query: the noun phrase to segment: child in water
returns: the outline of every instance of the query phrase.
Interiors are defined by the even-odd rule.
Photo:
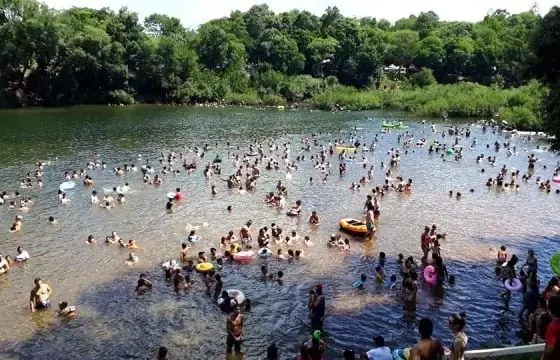
[[[385,281],[385,286],[391,290],[394,290],[396,287],[397,278],[396,275],[391,275],[390,279],[389,281]]]
[[[367,276],[365,274],[361,274],[360,280],[358,280],[352,284],[353,287],[359,289],[364,289],[364,284],[367,280]]]
[[[375,279],[377,283],[381,284],[384,282],[385,278],[384,270],[383,269],[380,265],[375,268],[376,272]]]
[[[386,254],[384,252],[380,252],[379,254],[379,258],[378,263],[379,261],[379,266],[383,268],[385,266],[386,258]]]

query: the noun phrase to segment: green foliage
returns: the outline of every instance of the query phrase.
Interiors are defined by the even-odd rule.
[[[414,74],[410,77],[410,81],[412,85],[423,88],[424,87],[438,83],[434,75],[432,70],[427,68],[423,68],[418,72]]]
[[[130,105],[135,103],[134,98],[124,90],[116,90],[114,91],[110,91],[108,95],[110,105],[111,104],[117,104]]]
[[[94,104],[143,102],[148,103],[185,103],[219,101],[234,103],[278,105],[287,102],[310,101],[325,109],[341,104],[350,109],[396,108],[409,110],[422,115],[490,116],[499,110],[503,117],[528,127],[540,125],[538,112],[544,92],[531,85],[515,90],[499,91],[497,86],[508,89],[525,85],[529,81],[528,64],[534,64],[534,74],[554,89],[558,88],[558,50],[557,9],[543,19],[531,11],[513,15],[499,10],[477,23],[444,22],[431,10],[399,20],[393,25],[385,19],[344,17],[336,7],[328,7],[322,16],[296,10],[276,14],[266,5],[255,5],[245,12],[233,11],[230,16],[206,22],[196,31],[187,30],[177,18],[155,13],[140,21],[137,14],[124,8],[120,10],[79,8],[55,11],[35,0],[1,0],[0,5],[0,106]],[[388,82],[381,69],[391,64],[427,69],[389,77],[398,81]],[[550,120],[555,114],[553,90],[543,112]],[[551,119],[549,129],[555,128]]]
[[[556,139],[554,145],[556,149],[560,149],[560,57],[558,53],[558,49],[560,45],[560,38],[558,35],[560,32],[560,8],[555,6],[550,11],[544,18],[533,40],[532,46],[535,54],[532,70],[542,81],[550,87],[550,91],[544,100],[542,106],[542,114],[544,122],[544,129],[554,135]]]

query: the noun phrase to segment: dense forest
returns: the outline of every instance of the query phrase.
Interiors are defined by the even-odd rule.
[[[154,13],[141,22],[136,14],[124,8],[116,12],[106,9],[74,8],[58,12],[34,0],[0,0],[0,107],[32,105],[57,106],[80,104],[134,103],[187,103],[210,102],[276,104],[309,100],[319,107],[328,108],[340,101],[355,109],[405,105],[422,114],[491,116],[496,113],[510,111],[509,119],[519,117],[528,126],[540,121],[537,114],[547,90],[531,79],[538,76],[532,70],[535,60],[534,40],[544,20],[533,10],[515,15],[499,9],[477,23],[441,21],[435,12],[425,12],[393,22],[372,17],[356,18],[344,17],[336,7],[329,7],[321,17],[299,10],[276,14],[265,5],[252,6],[247,12],[233,11],[229,17],[209,21],[195,30],[185,28],[177,18]],[[463,105],[444,103],[467,93]],[[474,101],[482,102],[473,109],[460,109]],[[430,92],[439,99],[423,95]],[[489,105],[479,98],[488,97]]]

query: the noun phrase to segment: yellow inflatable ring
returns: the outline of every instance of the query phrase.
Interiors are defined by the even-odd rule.
[[[206,263],[201,263],[196,265],[196,270],[200,272],[207,272],[213,269],[214,267],[212,263],[204,262]]]
[[[368,233],[366,224],[363,221],[355,219],[350,218],[340,219],[339,224],[340,228],[345,231],[352,234],[365,235]]]

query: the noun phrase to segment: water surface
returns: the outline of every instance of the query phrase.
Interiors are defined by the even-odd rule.
[[[186,236],[185,225],[211,224],[198,230],[203,240],[192,249],[192,254],[218,246],[219,238],[252,218],[255,230],[274,221],[286,231],[295,230],[310,237],[316,246],[305,249],[306,259],[296,263],[269,261],[269,272],[285,271],[283,287],[259,280],[260,260],[250,265],[227,266],[223,272],[225,288],[240,288],[253,302],[253,310],[247,314],[245,359],[261,359],[269,343],[276,342],[284,358],[293,358],[309,330],[306,306],[307,293],[314,284],[324,283],[328,306],[325,327],[328,340],[328,358],[334,358],[345,349],[368,350],[373,336],[383,334],[391,348],[416,342],[416,320],[427,315],[436,321],[436,336],[451,342],[446,319],[451,312],[467,311],[470,349],[485,343],[515,343],[520,296],[514,296],[511,313],[501,311],[500,286],[493,274],[494,253],[489,249],[504,244],[524,260],[527,249],[534,248],[541,262],[541,281],[547,281],[551,274],[547,264],[549,256],[558,250],[560,195],[542,193],[532,180],[517,192],[489,190],[484,186],[487,177],[495,177],[502,165],[527,171],[527,156],[539,143],[519,138],[513,140],[520,155],[510,157],[485,145],[509,140],[473,125],[471,139],[460,140],[468,148],[462,161],[444,160],[422,148],[411,148],[394,173],[414,180],[414,191],[408,195],[391,193],[383,198],[377,236],[370,242],[353,241],[350,255],[327,249],[324,245],[341,217],[360,217],[365,199],[373,184],[352,192],[348,186],[367,173],[358,163],[351,164],[345,177],[338,177],[336,156],[330,159],[334,172],[326,183],[321,182],[322,174],[313,167],[309,153],[288,181],[284,171],[264,171],[255,192],[242,195],[229,191],[220,179],[205,180],[200,169],[193,174],[164,175],[164,185],[158,188],[144,186],[140,172],[117,178],[110,168],[148,160],[159,168],[159,151],[176,151],[208,143],[212,149],[196,162],[201,165],[218,155],[225,159],[233,153],[245,153],[252,142],[290,142],[297,156],[303,138],[316,134],[319,143],[349,138],[355,126],[362,141],[369,144],[378,133],[380,138],[376,152],[364,154],[375,167],[374,185],[381,185],[385,175],[380,162],[388,163],[387,151],[399,146],[396,134],[381,134],[381,122],[396,115],[388,113],[338,113],[244,109],[202,109],[142,106],[126,108],[83,107],[0,112],[0,188],[13,192],[37,160],[48,162],[43,189],[21,189],[36,201],[30,212],[25,213],[22,233],[7,232],[16,211],[0,207],[0,252],[13,255],[20,244],[33,256],[29,262],[0,278],[1,358],[91,359],[96,358],[147,358],[164,344],[176,358],[220,359],[225,351],[225,317],[204,293],[198,277],[192,293],[177,297],[165,283],[158,264],[176,255]],[[373,274],[378,252],[383,251],[388,255],[387,274],[397,273],[395,259],[399,253],[420,257],[419,234],[427,224],[436,224],[448,237],[441,247],[450,272],[458,277],[456,286],[446,287],[442,296],[423,286],[416,309],[405,309],[395,293],[368,284],[362,293],[350,287],[361,273]],[[98,191],[129,182],[132,188],[126,203],[109,212],[88,203],[91,190],[78,186],[70,193],[71,205],[58,204],[56,192],[64,172],[83,168],[96,151],[109,168],[90,171]],[[61,324],[50,311],[30,315],[27,304],[34,277],[39,276],[53,286],[53,302],[66,301],[79,307],[80,316],[68,325]],[[269,208],[261,201],[280,179],[289,189],[288,204],[301,199],[307,212],[318,210],[323,223],[312,230],[303,219],[288,218],[280,211]],[[90,233],[99,240],[115,230],[125,239],[135,238],[142,248],[139,265],[131,268],[124,264],[127,251],[101,245],[90,247],[83,243]],[[187,197],[184,205],[171,215],[165,213],[165,193],[181,187]],[[433,134],[429,125],[411,121],[409,131],[416,136],[451,142],[451,137],[441,138],[442,124]],[[551,153],[540,152],[536,175],[549,179],[557,160]],[[141,297],[134,294],[135,282],[141,272],[149,273],[155,282],[153,291]],[[497,157],[496,167],[474,162],[480,153]],[[233,172],[233,161],[224,161],[223,175]],[[462,200],[448,197],[448,190],[463,192]],[[60,223],[51,226],[46,219],[52,214]],[[218,197],[211,197],[210,185],[218,187]],[[474,136],[479,143],[474,150],[468,149]],[[234,206],[231,214],[225,210],[228,205]]]

